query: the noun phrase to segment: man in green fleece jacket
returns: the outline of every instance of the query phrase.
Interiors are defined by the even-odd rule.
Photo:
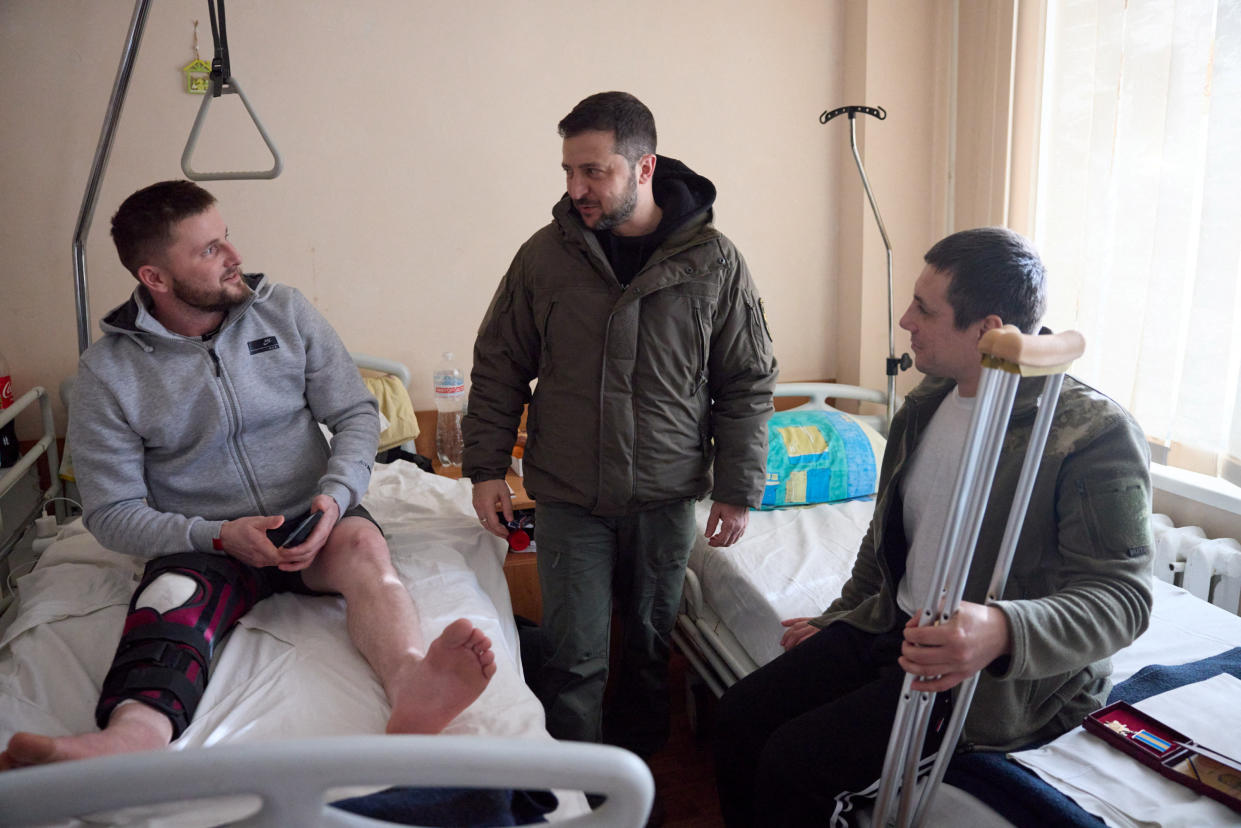
[[[1111,654],[1130,643],[1148,625],[1151,600],[1148,451],[1142,431],[1121,406],[1071,377],[1066,377],[1002,600],[984,602],[1044,381],[1038,377],[1021,380],[960,610],[943,626],[917,627],[913,620],[928,589],[982,370],[977,344],[984,332],[1008,323],[1032,334],[1045,308],[1045,273],[1036,251],[1024,238],[1001,227],[955,233],[932,247],[900,325],[909,332],[917,368],[928,377],[909,394],[890,427],[873,519],[842,595],[817,618],[788,619],[782,643],[787,652],[728,689],[716,725],[716,759],[722,807],[728,826],[846,825],[860,795],[874,797],[904,674],[915,675],[913,690],[939,692],[925,752],[938,750],[936,735],[950,705],[950,690],[968,677],[982,672],[959,748],[1006,750],[1064,733],[1107,699]]]

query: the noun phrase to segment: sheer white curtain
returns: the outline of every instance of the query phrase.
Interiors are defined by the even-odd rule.
[[[1035,238],[1049,268],[1051,298],[1048,321],[1054,328],[1078,328],[1088,337],[1087,355],[1074,371],[1131,410],[1156,446],[1168,447],[1166,462],[1241,482],[1241,197],[1241,2],[1232,0],[1048,0]]]

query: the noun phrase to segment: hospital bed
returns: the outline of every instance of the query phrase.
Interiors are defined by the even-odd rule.
[[[396,568],[419,609],[426,641],[457,617],[467,618],[492,638],[498,670],[482,696],[437,736],[383,736],[389,708],[378,680],[347,637],[342,600],[280,594],[263,601],[243,617],[216,658],[206,693],[190,726],[168,751],[70,762],[0,773],[0,824],[250,825],[379,824],[324,806],[324,802],[392,786],[434,786],[555,791],[559,808],[550,816],[572,825],[642,825],[654,791],[649,772],[639,759],[617,748],[554,742],[545,730],[542,706],[523,681],[515,622],[502,569],[505,544],[480,528],[472,508],[469,482],[426,473],[410,462],[377,463],[363,503],[383,527]],[[17,597],[0,622],[0,745],[19,729],[58,735],[94,730],[93,711],[103,677],[112,657],[143,561],[105,549],[76,520],[64,525],[30,572],[17,580]],[[605,793],[603,806],[590,813],[582,791]],[[376,359],[355,358],[374,368]]]
[[[714,548],[699,531],[689,560],[682,604],[673,638],[703,682],[717,698],[731,684],[779,654],[780,621],[785,618],[817,615],[840,593],[870,519],[874,500],[868,495],[842,501],[807,506],[751,510],[745,537],[729,548]],[[885,393],[837,383],[779,383],[775,391],[777,408],[783,411],[836,411],[847,401],[876,406],[886,405]],[[887,426],[884,414],[841,414],[855,422],[867,438],[864,445],[858,440],[850,448],[872,453],[868,494],[874,494]],[[702,501],[697,507],[699,528],[704,530],[710,504]]]
[[[686,703],[699,709],[708,701],[705,690],[718,697],[735,682],[780,654],[781,619],[819,615],[841,592],[871,518],[873,497],[861,497],[844,501],[766,510],[751,510],[747,532],[740,542],[725,549],[710,547],[700,533],[691,555],[674,640],[694,669],[696,688],[690,688]],[[1180,531],[1163,515],[1154,516],[1156,575],[1155,607],[1150,629],[1130,646],[1113,656],[1113,680],[1117,685],[1149,664],[1182,665],[1241,646],[1241,618],[1237,618],[1237,591],[1241,581],[1241,548],[1234,542],[1213,543],[1206,554],[1185,550]],[[1007,825],[1007,821],[977,799],[949,785],[940,790],[929,825]],[[792,410],[831,409],[826,401],[859,398],[878,403],[875,392],[833,385],[801,384],[777,387],[777,395],[807,400]],[[882,440],[872,434],[876,471],[882,455]],[[699,528],[704,530],[709,504],[699,504]],[[872,418],[864,421],[864,427],[886,425]],[[1236,730],[1241,733],[1241,714],[1236,714]]]

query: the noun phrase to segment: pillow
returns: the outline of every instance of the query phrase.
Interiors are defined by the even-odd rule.
[[[813,409],[795,409],[774,413],[768,423],[769,450],[767,464],[767,481],[760,509],[769,509],[813,503],[834,502],[872,495],[876,492],[879,466],[885,443],[884,438],[869,426],[840,411]]]
[[[378,451],[383,451],[403,444],[416,438],[419,433],[419,427],[408,391],[397,376],[388,374],[377,376],[363,375],[363,379],[368,389],[377,400],[381,417],[381,430]]]

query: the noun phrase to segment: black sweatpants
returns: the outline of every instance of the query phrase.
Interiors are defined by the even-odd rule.
[[[858,795],[875,796],[904,675],[897,662],[903,637],[901,630],[877,635],[862,632],[841,622],[818,632],[731,687],[721,701],[716,727],[715,753],[718,785],[723,815],[728,826],[820,826],[845,824]],[[950,693],[940,693],[936,700],[923,755],[935,752],[950,710]]]

